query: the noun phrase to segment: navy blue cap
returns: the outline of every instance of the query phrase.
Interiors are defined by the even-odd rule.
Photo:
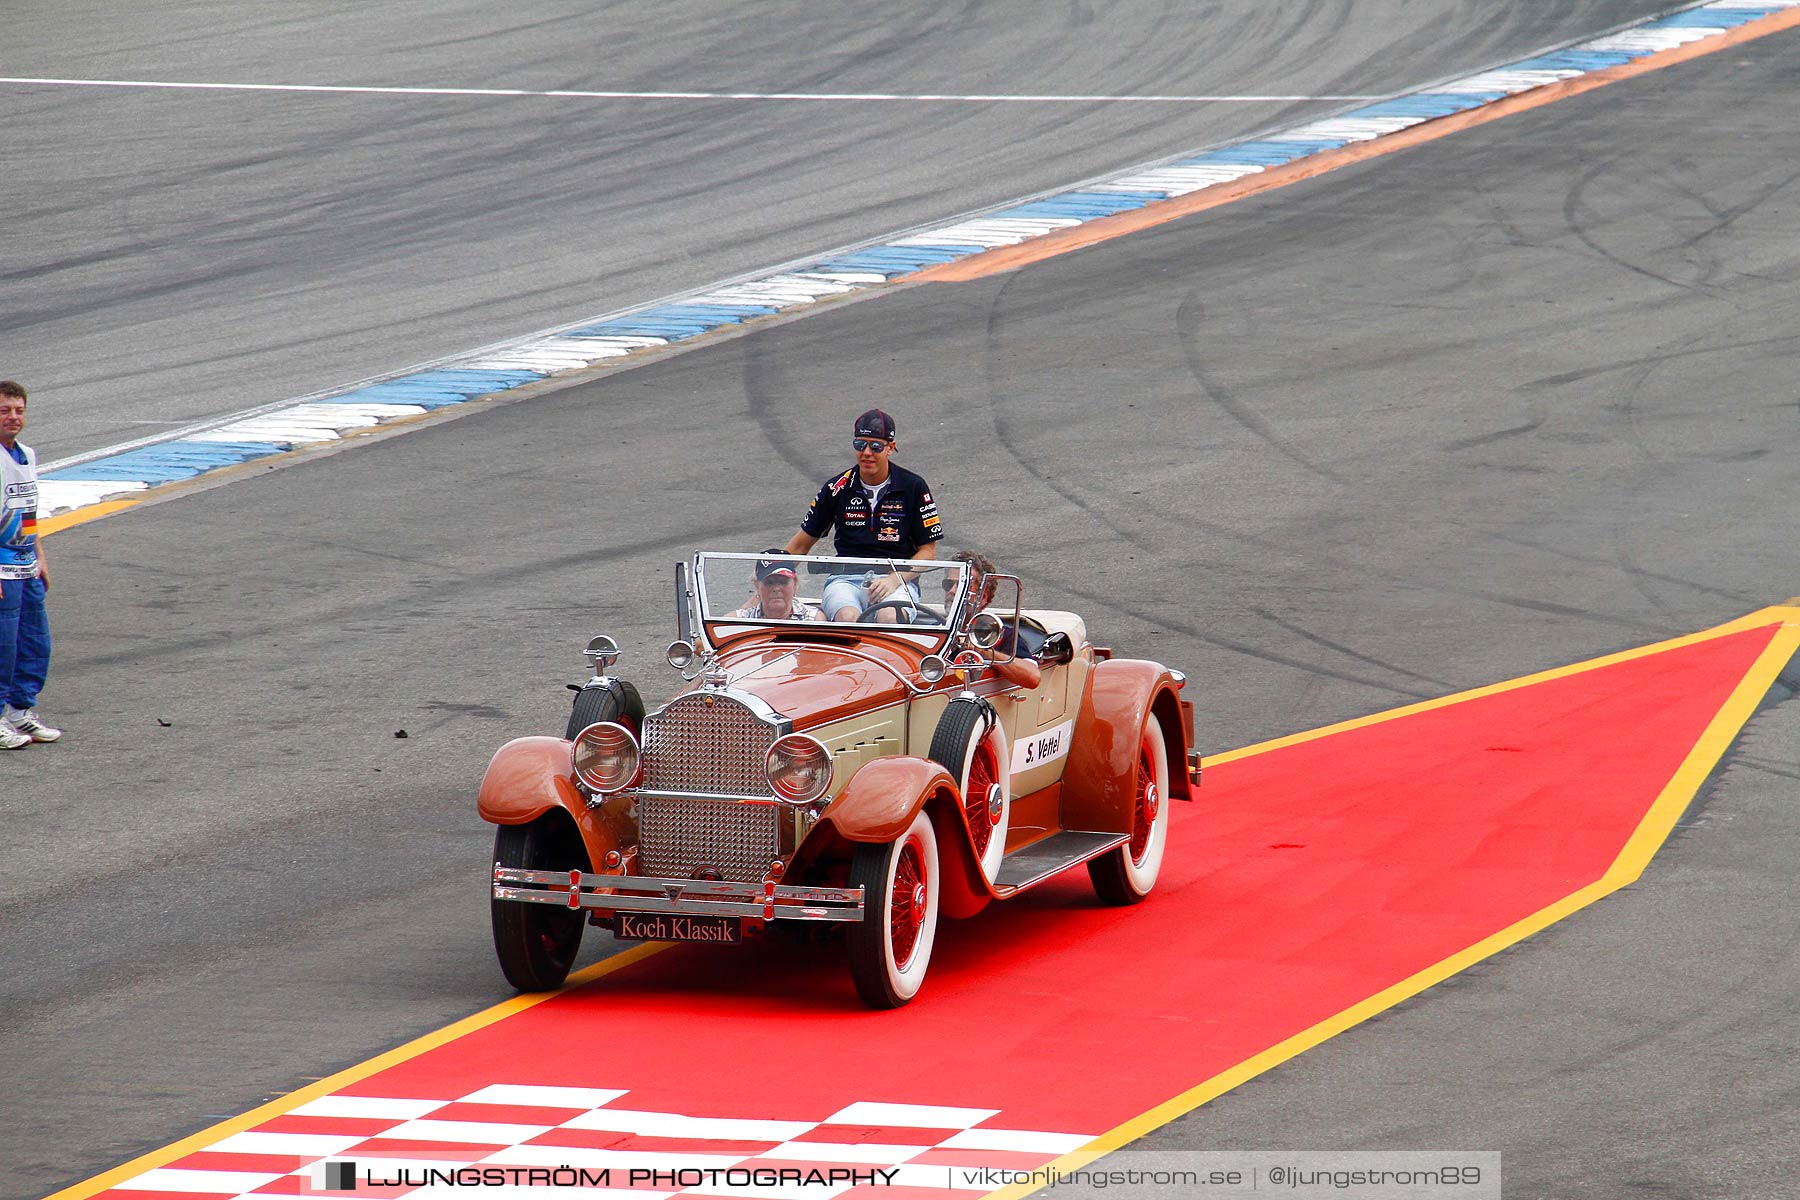
[[[881,409],[870,409],[857,418],[853,430],[853,436],[862,437],[878,437],[884,440],[893,440],[896,430],[895,424],[891,416]]]
[[[797,578],[796,570],[791,561],[785,558],[763,557],[758,560],[755,566],[755,579],[760,582],[773,576],[785,574],[790,578]],[[772,549],[764,552],[765,555],[778,554],[780,550]]]

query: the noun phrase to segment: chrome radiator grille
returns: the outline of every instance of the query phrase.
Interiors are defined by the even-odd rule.
[[[776,730],[738,702],[726,696],[702,693],[681,696],[644,722],[642,787],[648,790],[772,796],[765,767],[766,755]],[[730,882],[762,880],[771,861],[780,855],[780,807],[696,798],[640,795],[638,802],[640,868],[648,875],[682,878],[708,867]]]
[[[680,696],[645,722],[642,759],[644,787],[677,791],[772,795],[765,767],[766,754],[774,739],[774,729],[737,701],[713,692]]]
[[[725,881],[755,882],[764,878],[772,861],[779,856],[779,808],[722,801],[642,797],[639,801],[640,866],[644,874],[667,878],[688,878],[701,868],[709,868]]]

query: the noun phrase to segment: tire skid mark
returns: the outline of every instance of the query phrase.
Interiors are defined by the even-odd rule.
[[[1582,553],[1571,549],[1552,546],[1495,531],[1479,530],[1480,534],[1492,540],[1590,566],[1596,566],[1616,563],[1618,559]],[[1683,577],[1645,569],[1639,566],[1634,568],[1647,580],[1687,588],[1701,594],[1728,600],[1734,603],[1752,604],[1757,597],[1741,592],[1714,586]]]
[[[1308,562],[1356,577],[1361,577],[1429,595],[1448,596],[1553,616],[1584,620],[1638,634],[1662,634],[1663,626],[1636,619],[1483,588],[1460,585],[1438,578],[1422,578],[1409,574],[1376,568],[1363,561],[1315,550]],[[1183,524],[1188,533],[1201,532],[1252,547],[1276,557],[1293,556],[1292,545],[1225,526],[1190,513]],[[1164,625],[1204,641],[1208,639],[1204,631],[1196,627],[1181,625],[1134,610],[1119,610],[1155,625]],[[1168,548],[1146,547],[1154,552],[1190,551],[1192,540]],[[1080,595],[1103,606],[1109,603],[1097,596]],[[1058,580],[1058,586],[1074,595],[1065,581]],[[1346,677],[1349,682],[1366,682],[1360,678]],[[1720,593],[1734,599],[1744,599],[1730,593]]]
[[[807,440],[794,437],[782,427],[781,419],[768,397],[793,394],[778,387],[779,358],[763,353],[763,339],[752,336],[740,340],[744,353],[743,392],[749,414],[760,430],[766,447],[790,466],[801,479],[811,481],[824,479],[833,469],[833,465],[801,453],[799,448]]]
[[[1139,620],[1154,628],[1171,630],[1197,642],[1249,658],[1287,667],[1309,676],[1321,676],[1416,700],[1431,699],[1438,693],[1404,687],[1389,681],[1327,667],[1321,664],[1221,637],[1171,614],[1162,613],[1076,588],[1066,578],[1055,581],[1062,592],[1084,602],[1089,612],[1110,611]]]
[[[1587,206],[1585,196],[1590,185],[1612,170],[1610,164],[1602,163],[1583,173],[1566,194],[1562,210],[1566,225],[1578,240],[1602,259],[1626,271],[1683,291],[1703,289],[1705,283],[1685,283],[1628,260],[1603,246],[1590,231],[1590,226],[1603,220],[1602,215]],[[1584,221],[1583,212],[1590,218]]]
[[[996,443],[1030,477],[1121,538],[1142,549],[1154,550],[1140,531],[1117,521],[1103,509],[1095,506],[1062,482],[1050,468],[1038,465],[1020,451],[1019,440],[1008,411],[1010,404],[1003,399],[1006,389],[1000,375],[999,365],[1003,357],[1003,329],[1002,302],[1006,293],[1021,276],[1016,273],[1007,277],[990,299],[984,324],[984,344],[983,361],[986,384],[984,396],[990,419],[995,429]]]
[[[1454,453],[1533,433],[1537,431],[1544,423],[1546,418],[1540,415],[1525,424],[1443,444],[1439,449],[1444,452]]]
[[[1770,186],[1757,196],[1738,205],[1721,208],[1711,205],[1697,192],[1690,194],[1707,208],[1716,221],[1707,228],[1668,248],[1673,250],[1685,248],[1727,230],[1741,218],[1764,206],[1776,195],[1800,180],[1800,171],[1795,171]]]
[[[1423,674],[1384,660],[1363,653],[1316,633],[1261,606],[1251,606],[1248,611],[1263,620],[1304,640],[1352,659],[1420,682],[1447,689],[1455,686],[1449,681]]]
[[[528,564],[497,567],[490,570],[458,573],[421,592],[435,604],[452,605],[463,592],[484,593],[501,589],[502,585],[543,577],[567,580],[570,573],[593,568],[601,557],[620,558],[672,550],[685,551],[693,545],[692,534],[683,534],[590,546],[577,551],[542,558]],[[84,655],[70,654],[71,669],[103,667],[164,659],[198,649],[219,647],[242,641],[294,633],[290,625],[254,624],[224,633],[211,633],[172,645],[150,645],[141,640],[124,651]],[[392,617],[396,601],[376,598],[324,608],[313,615],[313,627],[323,627],[349,621]],[[740,512],[738,522],[714,522],[710,530],[723,541],[767,532],[770,522],[768,516],[754,517]],[[326,540],[315,544],[336,545]]]
[[[1639,568],[1628,546],[1621,539],[1616,546],[1615,559],[1620,572],[1628,584],[1664,616],[1675,617],[1677,612],[1651,587],[1648,575]]]
[[[1735,762],[1740,768],[1751,770],[1784,778],[1800,781],[1800,769],[1793,768],[1790,764],[1746,754],[1738,757]]]
[[[1527,381],[1518,385],[1519,389],[1553,388],[1579,382],[1613,372],[1628,369],[1647,362],[1665,362],[1711,354],[1736,352],[1775,346],[1790,347],[1796,342],[1793,333],[1776,336],[1704,346],[1689,350],[1666,352],[1625,360],[1619,360]]]
[[[1631,442],[1638,448],[1646,462],[1660,466],[1666,465],[1670,460],[1651,446],[1646,439],[1643,426],[1638,415],[1638,397],[1652,377],[1670,361],[1670,357],[1658,356],[1643,361],[1625,370],[1632,375],[1617,403],[1623,415]],[[1705,342],[1714,330],[1695,332],[1677,342],[1677,355]],[[1689,456],[1684,453],[1675,461],[1685,461]]]
[[[1205,309],[1196,292],[1189,290],[1178,305],[1175,314],[1176,333],[1188,369],[1205,398],[1234,421],[1277,452],[1311,473],[1340,484],[1345,482],[1341,476],[1308,458],[1276,436],[1267,423],[1236,399],[1231,392],[1214,379],[1203,363],[1197,342],[1198,325],[1205,319]]]

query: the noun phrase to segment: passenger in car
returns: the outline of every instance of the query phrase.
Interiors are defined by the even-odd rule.
[[[728,614],[727,619],[823,621],[825,615],[817,608],[797,599],[797,575],[790,561],[784,558],[765,556],[757,561],[755,568],[755,595],[749,604]]]
[[[998,675],[1009,683],[1026,688],[1036,688],[1041,681],[1041,666],[1033,655],[1024,651],[1016,626],[1011,620],[1002,617],[1002,635],[991,651],[981,651]],[[970,611],[979,611],[991,604],[995,592],[994,584],[985,578],[997,571],[992,561],[978,551],[964,550],[955,555],[953,561],[962,564],[945,571],[942,583],[946,605],[951,602],[965,569],[972,574]],[[1004,661],[994,661],[997,654],[1012,654],[1011,658]]]

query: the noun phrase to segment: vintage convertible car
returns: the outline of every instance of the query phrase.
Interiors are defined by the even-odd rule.
[[[650,712],[631,683],[610,674],[619,649],[607,636],[589,643],[594,675],[577,693],[566,736],[516,738],[497,751],[479,790],[479,814],[497,827],[491,896],[494,942],[505,977],[521,990],[551,990],[566,979],[586,922],[623,938],[735,943],[773,927],[844,928],[854,987],[870,1007],[896,1008],[919,992],[942,917],[967,917],[1081,864],[1102,901],[1132,905],[1152,891],[1164,852],[1172,798],[1191,799],[1199,778],[1184,674],[1154,662],[1119,658],[1089,643],[1082,619],[1071,612],[1022,609],[1020,581],[997,573],[979,579],[964,563],[702,553],[676,566],[677,639],[667,655],[688,686]],[[824,583],[896,589],[853,623],[827,621],[817,610]],[[771,618],[757,602],[763,581],[804,597],[795,615]],[[1014,655],[1034,658],[1042,674],[1035,688],[1008,680]]]

